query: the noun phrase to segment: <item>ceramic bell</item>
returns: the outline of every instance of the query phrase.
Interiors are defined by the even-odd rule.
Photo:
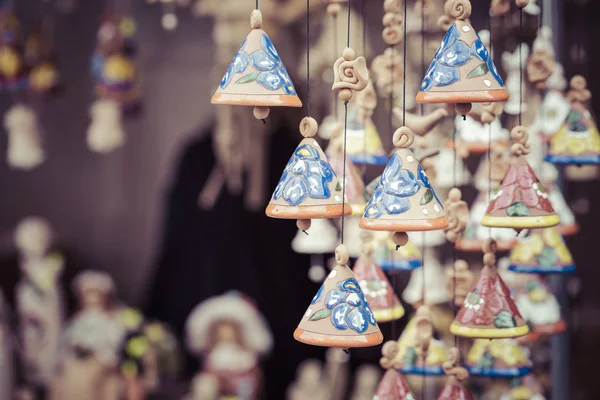
[[[331,167],[317,141],[313,138],[317,132],[318,128],[316,121],[309,117],[305,117],[300,124],[300,130],[305,138],[296,149],[285,168],[281,178],[266,209],[266,214],[270,217],[288,219],[299,219],[299,229],[306,230],[310,227],[310,218],[337,218],[343,215],[350,215],[352,211],[350,205],[345,206],[342,196],[342,188],[335,173]]]
[[[291,244],[294,251],[301,254],[318,254],[333,253],[338,242],[338,236],[337,231],[330,221],[323,219],[317,219],[312,222],[309,235],[300,230],[298,231]]]
[[[360,217],[355,216],[345,217],[343,237],[344,239],[344,243],[348,250],[350,258],[358,258],[361,254],[361,234],[363,231],[359,226]],[[338,227],[341,232],[341,220],[338,220]]]
[[[323,382],[322,376],[324,371],[320,361],[313,359],[307,359],[300,363],[296,371],[296,378],[287,389],[286,400],[305,400],[309,399],[320,400],[327,400],[327,390]]]
[[[517,377],[524,376],[530,373],[532,369],[532,365],[529,359],[529,351],[524,347],[519,345],[515,339],[497,339],[493,340],[481,339],[475,339],[467,354],[466,362],[466,366],[470,374],[475,376],[496,377]]]
[[[348,266],[349,256],[345,245],[340,245],[336,250],[336,265],[314,297],[294,333],[294,339],[304,343],[318,346],[347,348],[356,347],[366,347],[380,344],[383,339],[374,315],[361,288],[352,271]]]
[[[455,146],[451,140],[446,143],[447,148],[455,147],[460,150],[465,150],[469,153],[478,154],[489,152],[490,144],[489,139],[491,135],[492,147],[499,145],[504,146],[508,145],[509,134],[507,130],[503,128],[499,119],[495,118],[490,122],[484,123],[468,114],[464,117],[458,115],[455,119],[455,129],[453,138],[456,142]]]
[[[436,188],[441,189],[448,189],[454,186],[461,186],[466,185],[471,182],[471,175],[466,166],[464,159],[460,156],[457,155],[456,162],[452,169],[447,167],[454,164],[454,152],[450,149],[443,147],[435,160],[435,167],[437,175],[436,178]]]
[[[269,113],[269,107],[279,106],[298,107],[303,106],[297,95],[293,84],[282,61],[268,35],[261,29],[262,23],[262,13],[258,10],[254,10],[251,15],[251,22],[252,30],[242,44],[239,51],[234,57],[211,100],[211,104],[222,104],[254,106],[254,116],[259,119],[266,119]]]
[[[359,225],[364,229],[402,232],[407,231],[422,231],[444,229],[449,225],[441,202],[438,198],[424,170],[409,148],[414,140],[414,135],[408,127],[400,127],[394,134],[394,144],[397,148],[387,165],[367,206]]]
[[[497,271],[495,254],[496,250],[496,244],[491,238],[484,243],[484,266],[479,277],[471,291],[467,295],[463,304],[450,328],[451,332],[456,335],[474,338],[506,338],[523,336],[529,332],[528,326],[511,298],[510,291],[503,282]]]
[[[418,308],[416,313],[406,326],[398,341],[390,341],[385,343],[382,349],[382,356],[380,363],[384,368],[388,368],[392,367],[400,370],[401,373],[409,375],[444,375],[443,363],[448,361],[448,357],[447,350],[443,342],[434,338],[433,326],[431,313],[428,307],[423,305]]]
[[[595,122],[586,104],[591,97],[591,93],[587,88],[587,82],[582,76],[578,75],[571,79],[570,86],[570,90],[567,96],[571,103],[570,111],[558,132],[551,140],[551,144],[545,161],[547,161],[558,164],[575,164],[579,165],[588,164],[600,164],[600,135]]]
[[[356,261],[353,268],[353,271],[364,295],[378,323],[388,322],[399,319],[404,315],[404,310],[394,290],[394,288],[384,273],[375,261],[372,254],[374,246],[372,233],[368,232],[363,232],[362,254]]]
[[[446,243],[446,238],[443,230],[436,230],[434,231],[412,232],[408,232],[408,236],[411,243],[418,248],[422,248],[423,246],[432,247],[441,246]]]
[[[389,273],[401,271],[409,271],[418,268],[422,266],[422,257],[418,248],[409,240],[405,245],[398,248],[392,239],[392,235],[388,232],[375,232],[375,238],[376,246],[373,253],[373,257],[381,269]]]
[[[540,230],[532,230],[529,236],[521,240],[511,252],[509,269],[516,272],[544,274],[559,273],[567,273],[575,271],[575,264],[571,254],[562,236],[555,227],[551,227]]]
[[[501,188],[493,193],[486,214],[481,220],[482,226],[512,228],[517,230],[533,228],[540,228],[554,226],[559,223],[559,219],[548,199],[548,195],[524,156],[529,153],[528,136],[527,129],[521,126],[516,126],[511,132],[511,137],[514,142],[511,148],[512,156],[509,168],[501,184]]]
[[[415,400],[415,397],[404,377],[396,370],[390,367],[386,372],[382,378],[376,390],[373,400]]]
[[[402,297],[404,301],[410,304],[426,304],[430,305],[443,304],[449,301],[448,295],[445,289],[444,273],[441,265],[435,253],[435,250],[431,248],[425,248],[424,263],[422,267],[425,269],[412,270],[410,279],[405,289],[402,293]]]
[[[464,382],[469,376],[468,371],[460,365],[460,354],[458,348],[454,347],[449,350],[450,356],[450,360],[443,364],[444,371],[448,378],[447,382],[441,391],[438,397],[438,400],[473,400],[473,398],[466,386]]]
[[[537,382],[533,374],[531,374],[524,377],[513,379],[509,388],[506,389],[499,399],[500,400],[547,400],[544,396],[544,390],[541,384]]]
[[[534,124],[538,126],[546,141],[550,141],[553,136],[558,132],[566,119],[570,111],[570,104],[560,90],[548,90],[543,97],[542,103]]]
[[[471,3],[467,0],[455,0],[445,4],[446,14],[456,19],[446,34],[424,78],[416,98],[418,103],[448,103],[465,104],[469,107],[458,108],[459,113],[465,115],[470,107],[470,103],[483,102],[496,102],[508,100],[508,94],[493,62],[492,57],[476,32],[468,21],[471,11]]]
[[[564,331],[567,327],[566,322],[561,318],[560,306],[556,298],[547,285],[543,282],[538,275],[528,275],[523,279],[523,283],[519,288],[515,288],[515,302],[522,315],[529,324],[533,327],[533,331],[540,334],[547,335],[557,334]]]

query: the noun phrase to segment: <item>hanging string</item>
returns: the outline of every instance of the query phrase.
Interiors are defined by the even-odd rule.
[[[518,39],[519,69],[519,73],[520,71],[519,78],[520,85],[519,87],[520,91],[519,96],[519,109],[518,124],[522,126],[522,112],[523,90],[523,76],[524,72],[523,69],[522,50],[523,28],[523,12],[522,7],[519,11],[519,32],[518,36],[519,40]]]
[[[307,116],[309,117],[311,116],[310,101],[310,10],[310,0],[306,0],[306,65],[307,75],[306,79],[307,91]]]
[[[406,95],[406,73],[407,63],[406,59],[407,49],[407,26],[406,22],[407,14],[407,3],[408,2],[404,1],[404,12],[403,35],[403,79],[402,116],[402,125],[405,126],[406,116],[406,107],[405,103]]]
[[[338,25],[337,14],[332,14],[333,22],[333,50],[332,54],[335,56],[338,52]],[[336,123],[338,122],[339,114],[337,102],[338,101],[337,94],[332,90],[332,96],[334,107],[334,114]],[[335,58],[333,61],[335,62]]]
[[[367,57],[366,50],[367,22],[366,17],[365,4],[366,0],[361,0],[362,24],[362,48],[363,56]],[[366,126],[367,122],[365,119],[364,123],[365,127],[365,133],[363,136],[362,150],[365,155],[367,152],[367,141]],[[361,177],[364,183],[367,167],[366,163],[361,166]]]
[[[492,188],[492,164],[491,160],[492,142],[492,126],[491,121],[488,125],[488,150],[487,154],[488,166],[488,206],[491,202]],[[489,54],[491,59],[493,60],[493,46],[492,33],[491,16],[491,12],[488,12],[488,21],[489,43]],[[492,237],[492,228],[488,226],[488,233],[490,240]]]
[[[346,168],[347,146],[347,135],[348,113],[348,100],[344,100],[344,125],[343,148],[343,154],[342,193],[342,202],[341,237],[341,245],[344,241],[345,225],[345,201],[346,179]],[[347,30],[347,46],[345,47],[350,47],[350,27],[351,5],[351,0],[348,0],[347,5],[348,9]]]
[[[256,8],[258,11],[259,7],[259,0],[256,0],[255,10]]]

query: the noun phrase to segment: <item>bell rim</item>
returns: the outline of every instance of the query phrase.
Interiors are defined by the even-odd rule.
[[[480,225],[488,227],[504,228],[525,229],[531,229],[544,228],[556,226],[560,223],[560,217],[556,214],[548,214],[550,215],[532,216],[521,216],[517,217],[503,216],[497,216],[485,215],[481,220]]]
[[[343,216],[349,216],[352,214],[352,206],[348,203],[342,206],[342,203],[336,204],[298,206],[282,205],[269,203],[265,211],[266,215],[272,218],[283,219],[300,219],[339,218]]]
[[[429,92],[419,91],[416,97],[416,103],[475,103],[496,102],[500,102],[508,100],[509,96],[505,88],[501,88],[499,89],[480,90],[468,91],[427,91]]]
[[[415,231],[428,231],[444,229],[449,226],[448,216],[444,215],[442,216],[430,219],[391,220],[389,219],[374,219],[362,217],[359,224],[360,228],[369,230],[382,231],[394,231],[398,232]]]
[[[352,348],[361,347],[370,347],[378,345],[383,342],[383,336],[379,329],[375,332],[367,334],[359,334],[351,336],[333,335],[328,335],[304,330],[303,328],[297,327],[293,335],[296,340],[302,343],[316,346],[327,347]]]
[[[226,93],[221,93],[217,92],[212,97],[210,102],[213,104],[247,106],[262,107],[302,107],[302,103],[297,95],[279,94],[248,94]]]
[[[374,309],[372,306],[372,311],[375,318],[378,323],[390,322],[402,318],[405,314],[405,309],[399,304],[390,308],[380,309]]]
[[[523,336],[530,332],[529,328],[525,323],[525,325],[508,328],[479,328],[466,326],[453,322],[450,327],[450,332],[455,335],[465,337],[474,338],[491,339],[514,338]]]

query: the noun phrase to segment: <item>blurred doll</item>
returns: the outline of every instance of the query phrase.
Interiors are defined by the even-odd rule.
[[[14,240],[20,254],[20,265],[23,276],[16,289],[17,308],[20,321],[20,337],[22,345],[21,355],[25,369],[25,380],[34,386],[45,387],[52,377],[55,360],[58,352],[60,336],[63,322],[63,295],[60,285],[59,278],[63,269],[63,257],[59,254],[49,252],[52,241],[52,232],[48,222],[41,218],[35,217],[28,217],[20,222],[15,231]]]
[[[121,113],[117,103],[108,99],[101,99],[94,102],[90,109],[91,123],[87,132],[87,146],[92,151],[100,153],[106,153],[114,150],[122,146],[125,142],[125,136],[121,119]]]
[[[235,396],[242,400],[252,400],[260,397],[262,375],[259,364],[259,357],[270,351],[272,344],[272,336],[263,317],[249,301],[237,293],[229,293],[211,298],[197,305],[188,318],[186,325],[186,339],[188,348],[197,355],[204,357],[203,369],[196,376],[196,382],[205,382],[205,385],[194,385],[192,400],[206,400],[220,397],[214,395]],[[218,383],[215,389],[214,382]]]
[[[4,125],[8,135],[7,161],[10,167],[23,170],[30,170],[40,165],[45,159],[45,152],[41,143],[41,134],[39,128],[37,116],[31,107],[23,104],[18,104],[11,107],[6,113],[4,117]]]
[[[309,359],[304,361],[298,366],[296,379],[289,387],[286,396],[286,400],[328,400],[328,394],[322,378],[323,374],[322,364],[318,360]]]

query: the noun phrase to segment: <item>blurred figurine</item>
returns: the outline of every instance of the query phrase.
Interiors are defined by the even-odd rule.
[[[16,289],[17,308],[20,321],[20,335],[22,346],[21,356],[25,367],[25,380],[31,385],[41,387],[48,385],[53,374],[53,370],[59,347],[60,335],[63,322],[63,296],[59,279],[64,263],[63,257],[59,254],[49,252],[52,244],[52,232],[48,222],[42,218],[34,217],[28,217],[20,222],[15,231],[14,240],[20,254],[20,265],[23,276]]]
[[[186,323],[186,339],[188,348],[195,354],[204,358],[203,368],[195,378],[199,380],[218,382],[217,388],[206,385],[194,386],[193,400],[211,399],[220,396],[235,396],[244,400],[258,399],[261,389],[261,372],[258,357],[270,351],[272,344],[272,336],[262,316],[249,301],[237,293],[228,293],[223,295],[211,298],[201,303],[192,311]],[[196,389],[202,390],[196,393]]]
[[[502,63],[505,71],[507,71],[506,76],[506,88],[510,96],[504,107],[505,113],[512,115],[516,115],[527,111],[526,92],[525,85],[521,85],[521,79],[522,69],[527,65],[527,61],[529,57],[529,46],[525,43],[521,43],[513,53],[505,52],[502,55]]]
[[[372,365],[361,365],[356,372],[353,391],[350,400],[372,400],[381,376],[379,369]]]
[[[38,94],[50,94],[56,91],[60,85],[60,75],[54,58],[52,52],[52,39],[50,36],[52,27],[47,24],[42,23],[40,27],[28,36],[25,45],[25,62],[28,68],[28,79],[29,89]]]
[[[111,100],[106,99],[102,99],[94,102],[90,109],[90,115],[92,120],[87,132],[87,144],[89,149],[95,152],[106,153],[114,150],[122,146],[126,141],[121,119],[121,113],[118,107],[118,104]]]
[[[286,398],[288,400],[329,400],[327,391],[322,381],[323,369],[320,361],[308,359],[301,363],[298,367],[296,380],[292,382],[288,390]]]
[[[40,165],[45,159],[45,152],[41,144],[41,137],[36,114],[29,106],[22,104],[17,104],[10,108],[6,113],[4,117],[4,125],[8,135],[7,161],[10,167],[17,169],[30,170]]]
[[[24,87],[26,80],[24,60],[21,54],[22,40],[21,25],[11,10],[3,9],[0,13],[0,78],[3,88],[11,90],[19,89]]]

